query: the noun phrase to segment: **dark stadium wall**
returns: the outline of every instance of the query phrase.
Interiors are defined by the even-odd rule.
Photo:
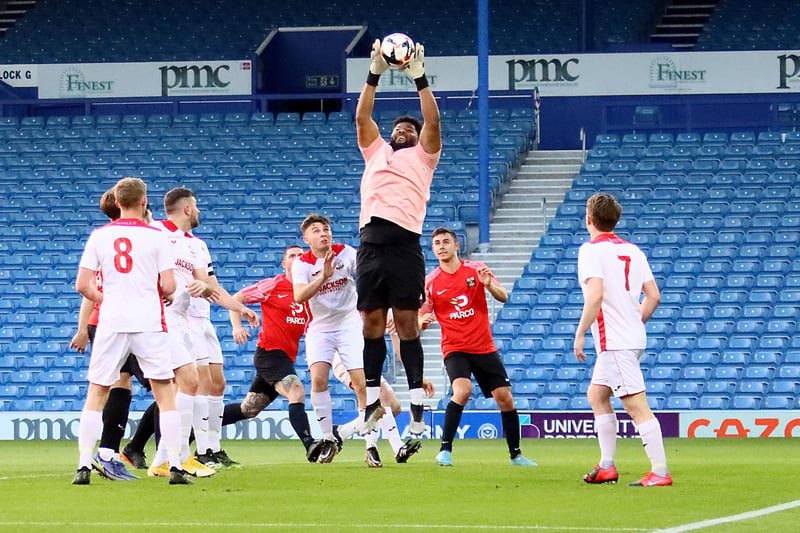
[[[584,127],[589,148],[599,133],[629,132],[634,130],[643,132],[722,131],[762,130],[793,127],[792,123],[781,123],[777,113],[778,103],[800,104],[800,95],[778,94],[742,94],[738,95],[707,95],[640,97],[557,97],[543,98],[541,110],[541,130],[540,149],[575,149],[581,146],[579,132]],[[637,106],[658,106],[660,113],[660,122],[654,126],[638,127],[634,125],[633,116]]]

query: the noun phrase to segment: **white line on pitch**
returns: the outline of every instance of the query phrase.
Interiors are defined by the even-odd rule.
[[[722,524],[756,518],[778,512],[800,507],[800,499],[789,502],[739,514],[696,522],[659,530],[658,533],[678,533],[710,527]]]
[[[375,524],[319,523],[240,523],[226,522],[222,523],[204,522],[84,522],[58,521],[49,522],[41,521],[8,521],[0,523],[0,527],[41,527],[64,526],[97,527],[107,528],[112,527],[147,528],[159,527],[168,528],[180,527],[185,528],[239,528],[272,529],[305,528],[329,529],[335,528],[370,529],[433,529],[456,530],[502,530],[525,531],[581,531],[594,532],[617,531],[629,531],[636,532],[649,530],[640,528],[594,527],[530,525],[478,525],[456,524]]]

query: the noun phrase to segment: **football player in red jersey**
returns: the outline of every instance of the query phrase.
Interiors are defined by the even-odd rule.
[[[432,232],[432,247],[440,265],[427,276],[425,290],[426,301],[420,312],[420,328],[425,330],[433,320],[439,320],[442,332],[442,350],[446,369],[452,385],[452,397],[446,409],[441,448],[436,457],[437,465],[452,466],[451,456],[453,441],[463,410],[473,390],[470,376],[474,376],[485,397],[493,397],[500,409],[512,466],[537,466],[537,464],[523,456],[520,449],[520,424],[511,391],[509,379],[492,337],[485,292],[486,289],[497,301],[504,302],[508,299],[507,292],[488,267],[481,262],[458,259],[459,244],[456,236],[450,229],[438,228]]]
[[[290,423],[306,449],[308,461],[315,462],[322,450],[322,441],[315,440],[311,435],[310,425],[305,408],[305,388],[296,373],[294,365],[297,357],[299,342],[312,318],[308,303],[295,303],[293,291],[292,265],[297,258],[303,255],[303,249],[297,245],[286,247],[281,265],[285,273],[261,281],[236,293],[232,298],[245,304],[260,303],[263,325],[258,337],[257,349],[254,355],[256,374],[249,391],[241,404],[227,404],[223,417],[223,424],[229,424],[256,416],[279,395],[288,398]],[[230,311],[234,341],[244,345],[250,335],[242,325],[240,313]]]

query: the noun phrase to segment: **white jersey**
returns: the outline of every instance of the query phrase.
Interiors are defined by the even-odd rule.
[[[312,317],[312,321],[308,327],[307,334],[315,332],[327,332],[352,328],[361,329],[361,318],[356,308],[357,298],[355,281],[356,265],[356,250],[350,246],[342,244],[333,244],[332,249],[336,255],[333,275],[320,287],[318,291],[309,301]],[[294,261],[292,268],[293,283],[308,284],[323,271],[324,258],[316,258],[310,250]]]
[[[646,345],[646,330],[642,320],[640,306],[643,284],[654,278],[645,255],[637,246],[622,239],[613,234],[603,234],[596,239],[581,246],[578,255],[578,271],[579,281],[585,297],[587,288],[586,281],[591,278],[599,278],[603,280],[604,292],[603,302],[597,320],[590,326],[597,354],[610,350],[631,350],[644,349]]]
[[[197,268],[201,268],[206,270],[209,276],[214,275],[213,265],[209,250],[205,242],[192,234],[194,244],[197,252]],[[188,315],[201,318],[210,318],[210,302],[205,298],[191,298],[188,310]]]
[[[185,318],[190,304],[191,297],[188,292],[187,287],[194,279],[193,275],[198,259],[193,237],[179,229],[174,223],[168,220],[153,221],[153,226],[162,230],[167,235],[168,241],[173,249],[176,289],[173,295],[173,302],[167,309],[167,315],[178,314]]]
[[[80,267],[101,272],[103,281],[103,302],[99,325],[105,331],[121,333],[134,333],[166,331],[166,327],[159,283],[159,273],[172,269],[175,262],[173,251],[164,232],[137,219],[119,219],[94,231],[89,238],[80,261]]]

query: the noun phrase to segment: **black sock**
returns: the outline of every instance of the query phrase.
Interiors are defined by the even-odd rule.
[[[157,405],[154,411],[154,437],[156,446],[156,450],[160,443],[161,436],[160,419],[160,411]]]
[[[514,410],[501,412],[503,428],[511,459],[516,457],[521,453],[520,448],[520,428],[518,412],[515,408]]]
[[[380,387],[383,366],[386,356],[386,343],[383,337],[375,339],[370,339],[365,337],[363,353],[364,369],[367,387]]]
[[[405,369],[408,381],[408,385],[410,390],[422,388],[423,371],[424,363],[424,356],[421,342],[419,337],[412,340],[400,340],[400,347],[401,359]]]
[[[240,403],[229,403],[224,406],[222,425],[227,425],[235,423],[239,421],[247,419],[242,412]]]
[[[311,434],[309,421],[306,413],[305,406],[303,402],[290,403],[288,407],[289,420],[295,432],[307,449],[314,440]]]
[[[148,441],[155,431],[155,412],[157,408],[157,403],[152,402],[142,416],[137,427],[136,431],[128,445],[132,450],[143,451]]]
[[[101,448],[107,448],[119,453],[119,447],[127,424],[130,404],[131,402],[131,391],[123,388],[115,388],[110,390],[108,398],[102,414],[103,428],[99,446]]]
[[[452,444],[461,419],[464,406],[458,404],[451,400],[447,405],[446,410],[440,450],[447,451],[452,451]]]
[[[424,404],[415,404],[411,403],[410,408],[411,416],[413,421],[422,421],[424,417]]]

